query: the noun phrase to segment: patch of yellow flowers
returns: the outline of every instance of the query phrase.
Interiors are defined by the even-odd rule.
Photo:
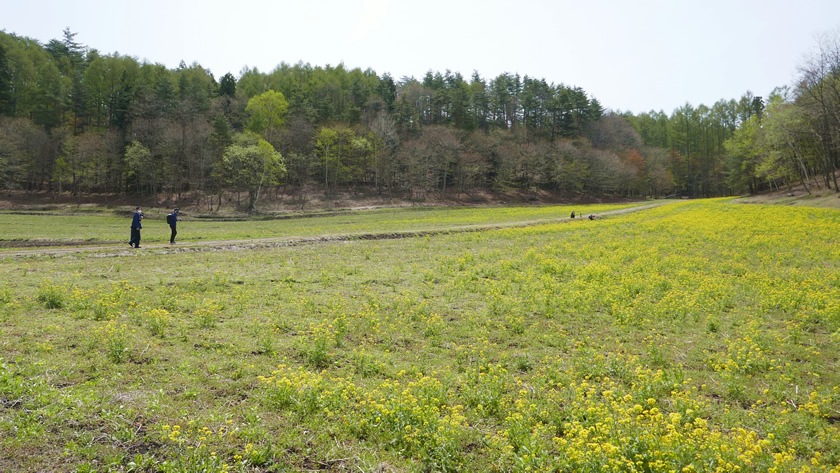
[[[282,365],[271,376],[259,378],[279,407],[341,423],[354,435],[443,469],[464,468],[462,448],[467,439],[478,441],[500,471],[632,471],[683,472],[792,471],[797,454],[788,441],[742,427],[728,428],[712,423],[708,417],[710,402],[690,380],[675,384],[663,371],[636,366],[629,378],[620,382],[605,376],[576,382],[578,373],[558,359],[549,360],[526,382],[495,365],[467,369],[450,388],[441,379],[450,379],[452,373],[434,373],[413,378],[403,373],[373,386],[360,386],[345,378]],[[836,400],[812,395],[813,403],[801,407],[810,413]],[[647,397],[652,386],[671,388],[663,398]],[[811,462],[816,471],[840,471],[821,464],[818,455]],[[487,420],[497,418],[496,428],[488,428]],[[633,363],[633,358],[623,358],[625,363]]]

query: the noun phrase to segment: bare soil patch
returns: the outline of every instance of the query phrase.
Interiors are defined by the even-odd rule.
[[[814,207],[840,209],[840,194],[837,190],[814,186],[813,181],[809,183],[809,190],[806,190],[799,182],[789,190],[770,191],[750,196],[739,197],[735,202],[751,204],[749,203],[776,205]]]
[[[70,246],[74,247],[87,246],[92,246],[123,243],[116,241],[94,240],[54,240],[35,239],[31,240],[0,240],[0,248],[29,248],[52,247],[61,247]]]

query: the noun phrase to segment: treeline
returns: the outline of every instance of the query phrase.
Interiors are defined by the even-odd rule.
[[[838,192],[837,173],[840,161],[840,37],[837,32],[820,37],[812,54],[799,65],[795,86],[781,86],[772,91],[767,101],[748,93],[738,101],[720,101],[712,107],[684,105],[668,116],[661,112],[644,113],[637,116],[625,115],[639,133],[646,145],[673,150],[676,154],[671,167],[677,189],[688,195],[700,195],[753,193],[770,189],[792,191],[792,184],[801,184],[809,194],[814,189],[831,189]]]
[[[62,38],[43,43],[0,31],[0,183],[4,188],[78,195],[94,193],[148,194],[196,192],[210,197],[232,191],[249,196],[243,205],[252,210],[262,196],[281,193],[304,199],[312,189],[333,198],[340,191],[374,190],[381,194],[423,199],[462,195],[485,189],[538,191],[545,190],[568,195],[593,194],[714,196],[759,189],[782,178],[763,174],[765,167],[745,165],[730,145],[746,125],[771,116],[761,99],[748,93],[739,101],[720,102],[711,108],[684,106],[667,116],[663,112],[634,115],[608,112],[582,89],[509,73],[487,80],[475,72],[468,80],[456,72],[429,72],[422,78],[395,78],[369,70],[282,63],[269,73],[245,68],[237,79],[229,72],[218,79],[198,64],[171,69],[117,54],[103,54],[78,43],[68,28]]]
[[[675,110],[671,116],[654,112],[625,116],[640,134],[646,145],[668,149],[676,152],[671,167],[677,188],[689,195],[701,195],[753,193],[769,189],[790,191],[793,184],[801,184],[809,194],[814,189],[838,189],[837,174],[840,158],[840,45],[837,36],[824,36],[819,43],[816,52],[801,64],[795,87],[777,87],[766,101],[747,92],[739,101],[719,101],[711,109],[702,105],[696,108],[688,104]]]
[[[761,116],[765,108],[764,99],[747,92],[738,100],[719,100],[711,108],[701,104],[696,107],[688,103],[674,110],[671,115],[653,111],[637,115],[623,114],[639,134],[644,145],[658,149],[670,150],[669,168],[674,179],[674,188],[676,193],[683,196],[700,197],[721,196],[741,193],[746,189],[741,181],[731,178],[732,172],[729,166],[726,142],[732,138],[739,126],[755,117]],[[756,184],[750,191],[761,188]]]
[[[758,114],[742,122],[732,137],[725,144],[727,155],[726,165],[728,182],[735,188],[748,188],[752,192],[762,187],[791,190],[791,184],[799,183],[810,194],[815,189],[833,189],[838,192],[837,171],[840,166],[840,76],[840,35],[823,35],[816,49],[800,66],[796,87],[778,87],[771,95],[764,113]]]

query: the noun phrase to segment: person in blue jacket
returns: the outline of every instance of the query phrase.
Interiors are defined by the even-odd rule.
[[[177,223],[180,219],[178,215],[180,208],[175,208],[172,213],[168,217],[168,221],[171,229],[170,244],[175,244],[175,238],[177,234],[177,230],[176,227]]]
[[[131,226],[131,234],[130,238],[129,245],[135,248],[140,248],[140,242],[141,236],[140,231],[142,227],[141,222],[143,218],[142,210],[140,206],[137,206],[133,218]]]

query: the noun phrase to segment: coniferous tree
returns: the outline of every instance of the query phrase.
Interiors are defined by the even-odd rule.
[[[6,47],[0,42],[0,115],[11,115],[11,73],[6,55]]]
[[[219,84],[219,95],[221,96],[234,97],[236,92],[236,81],[233,75],[229,72],[221,77]]]

